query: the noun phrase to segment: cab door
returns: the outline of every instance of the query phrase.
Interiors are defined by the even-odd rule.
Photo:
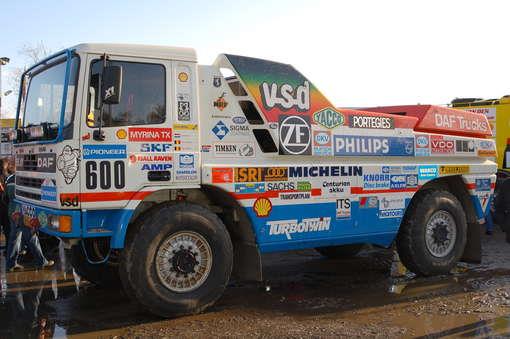
[[[122,76],[118,104],[101,104],[101,91],[107,88],[101,89],[104,63],[101,55],[91,55],[87,57],[87,75],[85,83],[88,99],[84,100],[81,129],[81,142],[82,160],[80,165],[81,183],[80,199],[83,209],[91,208],[112,209],[123,208],[134,196],[137,192],[149,183],[153,185],[166,185],[172,181],[171,169],[173,165],[172,122],[172,87],[171,82],[172,62],[167,60],[121,57],[113,55],[108,56],[107,66],[120,66]]]

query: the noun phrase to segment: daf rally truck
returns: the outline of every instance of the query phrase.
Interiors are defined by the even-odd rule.
[[[129,295],[149,311],[164,316],[198,313],[214,303],[222,294],[232,275],[239,279],[262,280],[261,253],[311,248],[330,258],[356,253],[366,243],[389,248],[395,242],[402,261],[411,271],[423,275],[447,274],[459,260],[480,260],[480,223],[486,214],[496,178],[496,164],[484,155],[495,147],[485,115],[432,106],[425,110],[394,114],[335,108],[308,79],[290,65],[235,55],[221,54],[212,66],[198,65],[194,49],[114,44],[81,44],[49,57],[23,73],[18,109],[19,122],[13,135],[17,170],[14,221],[60,238],[69,250],[75,270],[91,282],[121,284]]]

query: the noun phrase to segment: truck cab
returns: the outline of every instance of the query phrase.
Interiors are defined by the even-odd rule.
[[[121,284],[130,296],[154,314],[169,316],[201,312],[219,298],[231,276],[243,279],[262,280],[261,253],[313,248],[329,258],[354,253],[367,243],[388,248],[395,243],[404,264],[417,274],[430,275],[447,273],[459,259],[480,260],[479,223],[484,221],[494,188],[496,164],[485,155],[496,150],[487,120],[483,115],[427,105],[399,110],[336,108],[312,82],[289,64],[221,53],[212,65],[197,65],[195,50],[184,48],[112,44],[80,44],[56,54],[28,69],[23,75],[19,100],[17,125],[13,137],[16,162],[16,209],[12,216],[13,221],[60,238],[70,254],[76,271],[94,283]]]

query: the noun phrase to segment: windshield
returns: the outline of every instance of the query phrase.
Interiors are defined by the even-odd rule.
[[[22,123],[24,127],[38,126],[44,124],[48,128],[56,132],[58,129],[62,107],[65,80],[66,64],[66,59],[60,58],[57,60],[51,60],[33,71],[26,76],[24,80],[24,85],[28,84],[28,90],[24,98]],[[64,127],[70,124],[73,118],[75,91],[78,75],[79,58],[76,56],[71,59],[69,82],[64,115]],[[46,138],[52,139],[57,135],[51,132]]]

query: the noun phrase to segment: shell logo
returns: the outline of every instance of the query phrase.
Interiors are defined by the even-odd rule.
[[[118,139],[125,139],[127,137],[127,133],[125,129],[119,129],[118,131],[117,129],[116,135]]]
[[[272,209],[272,205],[269,199],[265,198],[261,197],[263,198],[257,198],[253,206],[253,209],[257,217],[267,217],[271,211]]]
[[[185,72],[181,72],[178,74],[178,78],[180,82],[187,82],[188,80],[188,74]]]

